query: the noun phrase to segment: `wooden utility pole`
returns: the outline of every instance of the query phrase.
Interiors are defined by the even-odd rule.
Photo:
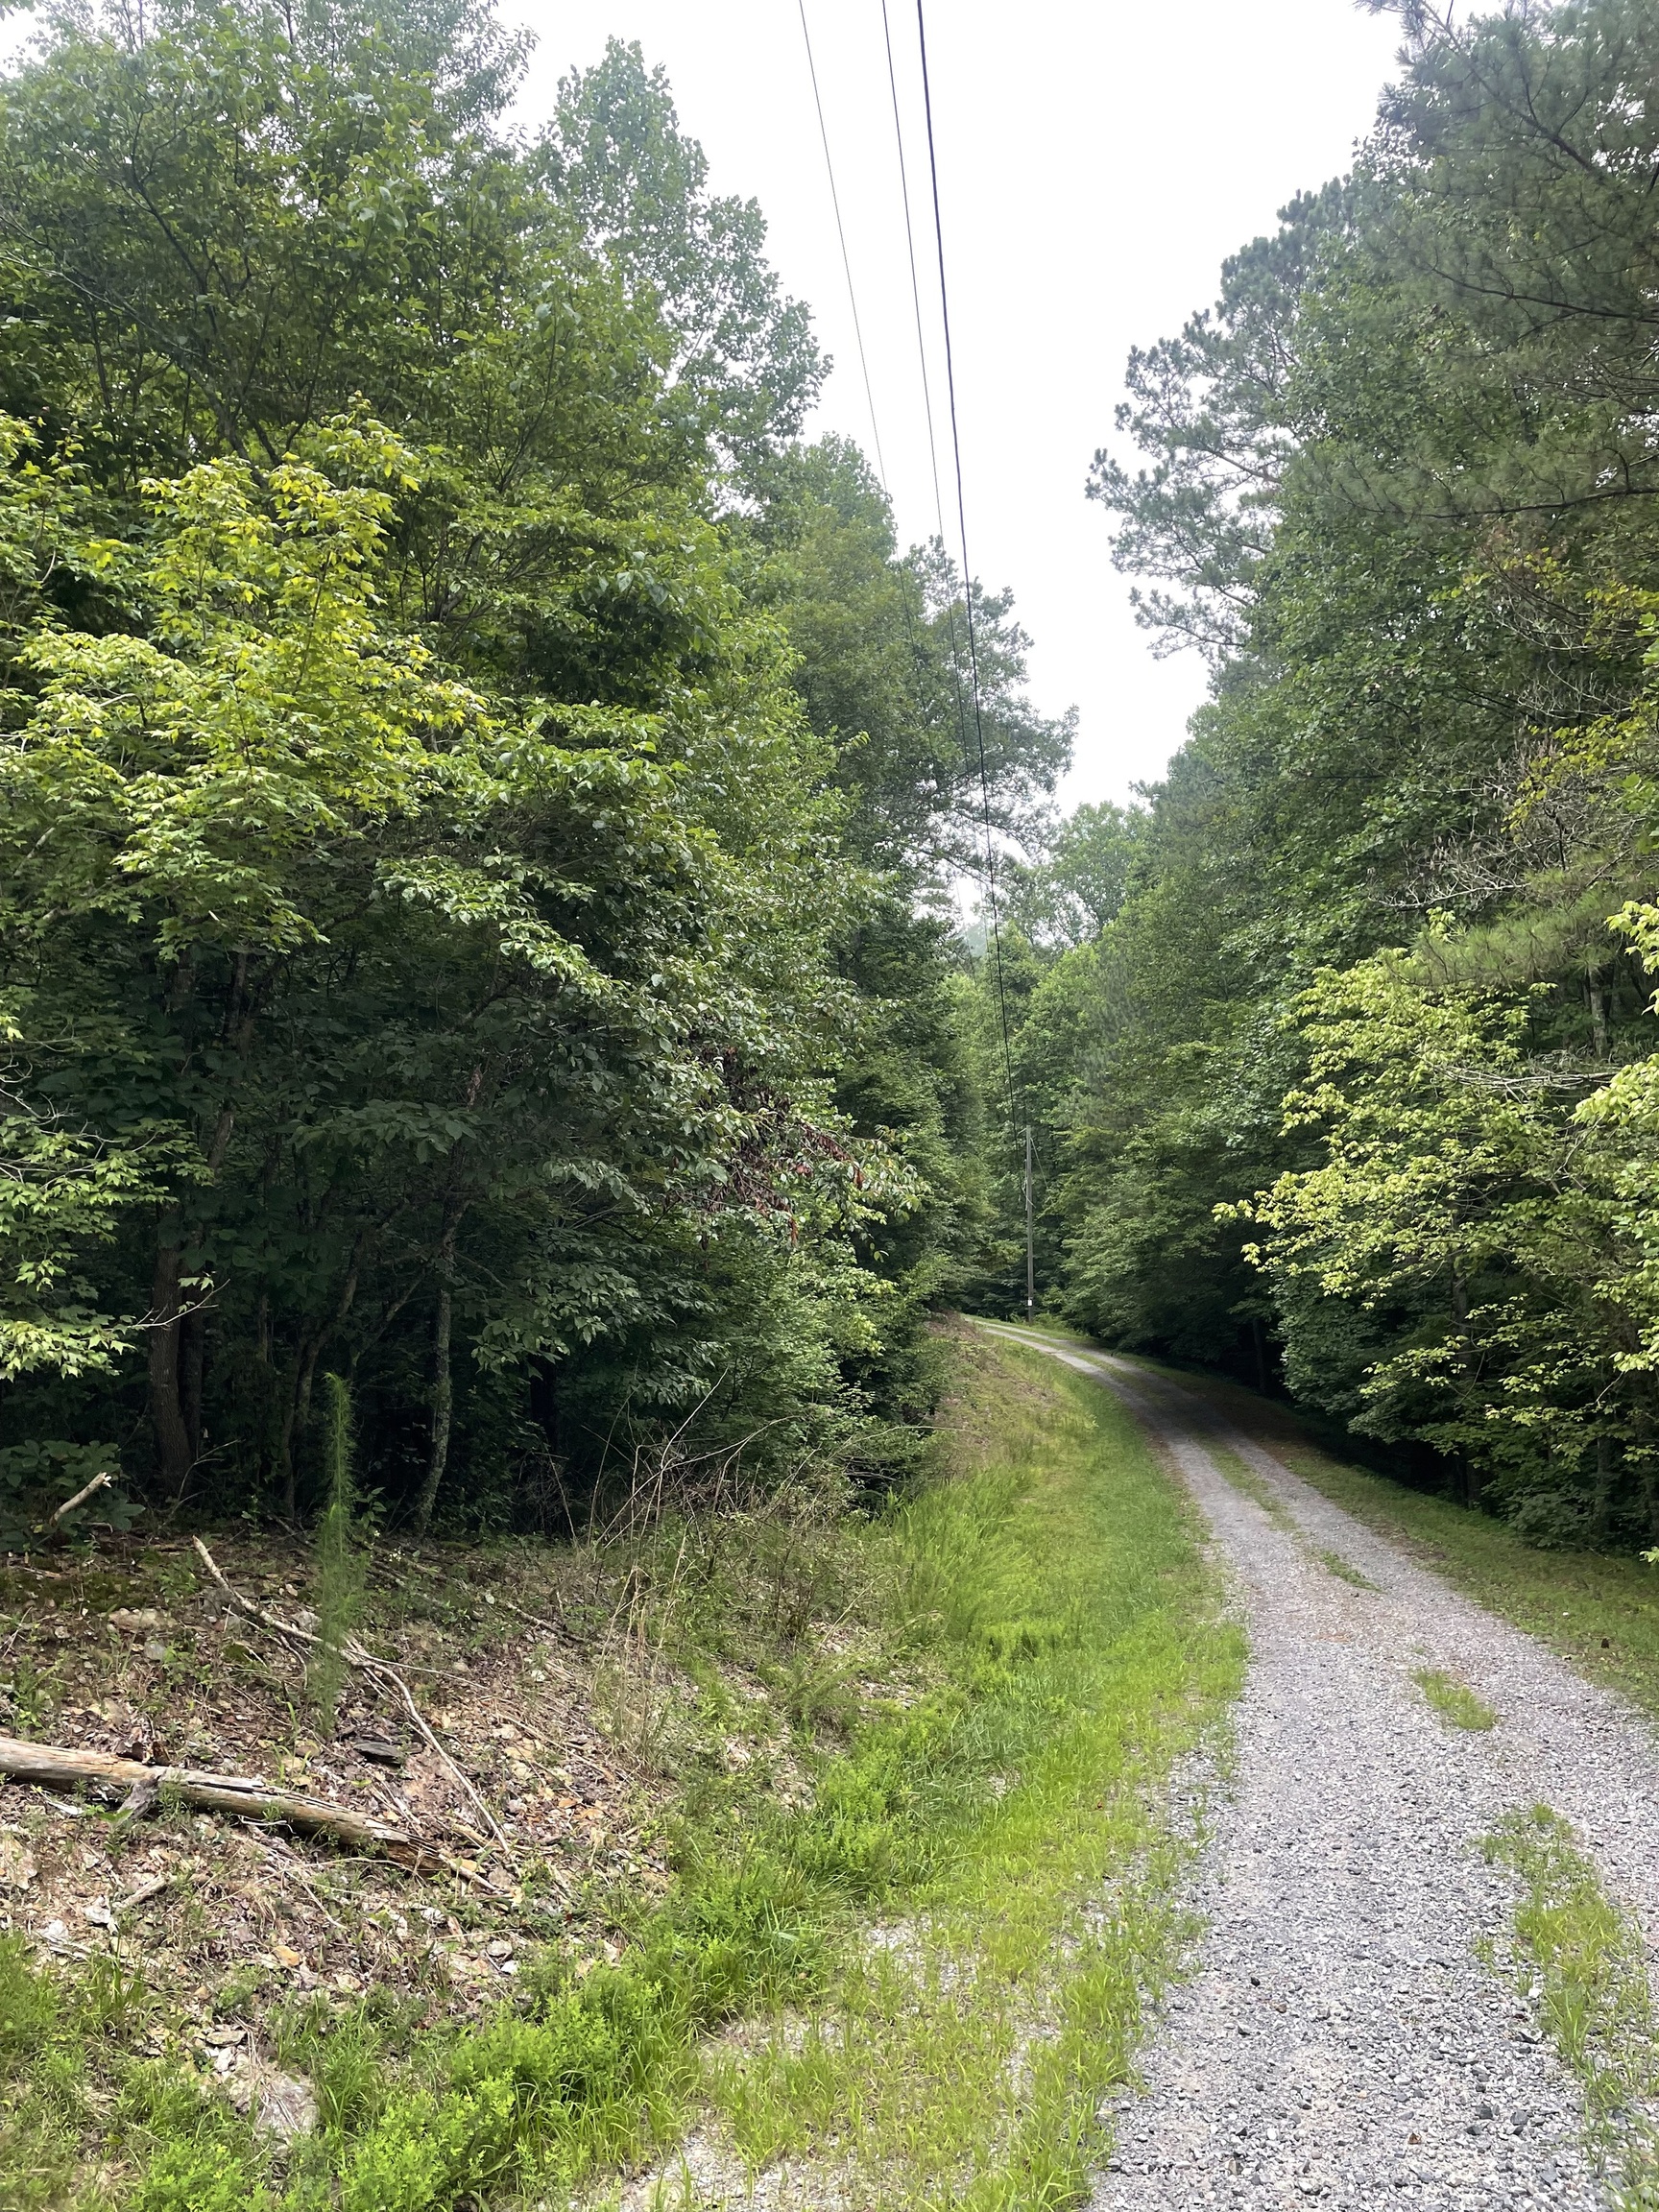
[[[1034,1317],[1034,1239],[1033,1217],[1033,1140],[1031,1128],[1028,1123],[1024,1130],[1025,1142],[1024,1193],[1026,1239],[1026,1310],[1028,1323]]]

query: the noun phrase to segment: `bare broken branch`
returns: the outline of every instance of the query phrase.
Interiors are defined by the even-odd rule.
[[[508,1840],[476,1787],[437,1737],[419,1707],[405,1679],[391,1664],[367,1651],[355,1639],[346,1638],[338,1647],[347,1664],[393,1692],[399,1698],[413,1726],[463,1790],[510,1865],[515,1862]],[[324,1647],[324,1639],[266,1612],[235,1589],[226,1577],[200,1537],[193,1539],[194,1548],[213,1580],[244,1615],[303,1655]]]
[[[90,1789],[104,1794],[169,1791],[188,1805],[248,1820],[280,1824],[331,1837],[360,1848],[374,1849],[416,1871],[433,1870],[442,1863],[440,1855],[404,1829],[327,1799],[274,1788],[260,1779],[146,1763],[104,1753],[0,1737],[0,1776],[55,1790]]]

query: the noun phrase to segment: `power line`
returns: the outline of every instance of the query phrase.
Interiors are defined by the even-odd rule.
[[[910,280],[939,538],[943,541],[945,530],[937,447],[922,308],[902,126],[901,116],[887,2],[881,0],[882,23],[902,192]]]
[[[805,0],[797,0],[816,109],[866,398],[876,453],[877,464],[884,493],[889,491],[869,370],[828,132],[805,4]]]
[[[947,277],[923,0],[918,0],[918,24],[946,356],[974,735],[986,845],[986,874],[995,980],[1011,1126],[1015,1118],[1015,1087],[1001,948],[995,851],[961,459]],[[891,497],[834,168],[805,0],[797,0],[879,476],[884,493]],[[900,168],[912,294],[939,533],[944,538],[943,500],[915,252],[914,232],[887,4],[882,0],[883,31]],[[949,617],[959,723],[966,747],[966,703],[962,697],[952,611]],[[909,628],[909,604],[902,589],[901,596]]]
[[[938,540],[943,551],[945,530],[937,439],[931,397],[931,383],[922,310],[903,130],[898,95],[887,0],[882,0],[882,22],[896,145],[900,174],[920,374],[924,399]],[[964,757],[968,749],[968,718],[962,680],[961,656],[953,602],[948,602],[945,611],[952,690],[955,702],[959,737]],[[901,581],[901,597],[913,648],[918,650],[907,599]],[[924,600],[923,585],[918,577],[919,602]]]
[[[1000,941],[994,844],[985,747],[972,574],[970,564],[947,273],[925,20],[925,0],[917,0],[917,16],[945,348],[953,464],[955,476],[974,718],[986,843],[988,890],[995,976],[1001,1033],[1011,1129],[1016,1124],[1015,1089]]]
[[[884,462],[849,250],[842,219],[830,147],[804,0],[797,0],[811,80],[875,446],[878,476],[891,515],[893,502]],[[899,153],[902,196],[939,536],[943,543],[944,526],[937,449],[925,346],[922,341],[921,308],[902,135],[900,124],[890,36],[887,33],[886,4],[883,0],[883,22]],[[919,709],[925,720],[927,707],[921,688],[922,649],[916,619],[918,612],[925,617],[925,605],[914,612],[901,577],[898,595],[910,649],[911,671]],[[967,727],[953,606],[947,613],[952,684],[963,748],[966,752]]]
[[[902,121],[898,93],[887,0],[881,0],[883,34],[901,185],[919,367],[924,399],[938,540],[943,550],[945,530],[937,436],[931,400],[931,383],[923,317]],[[963,754],[967,754],[968,727],[954,604],[950,602],[945,611],[952,687]],[[908,602],[901,583],[901,595],[910,629]],[[918,578],[919,600],[924,594]]]

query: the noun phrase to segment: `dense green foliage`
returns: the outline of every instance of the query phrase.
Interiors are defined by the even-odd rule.
[[[1078,831],[1052,877],[1039,870],[1020,909],[1030,943],[1016,1055],[1046,1164],[1043,1272],[1070,1317],[1105,1336],[1269,1381],[1507,1514],[1540,1541],[1629,1544],[1659,1531],[1659,1122],[1651,971],[1659,936],[1653,841],[1659,394],[1653,373],[1651,180],[1659,156],[1659,25],[1640,0],[1519,1],[1476,19],[1407,10],[1404,67],[1351,177],[1305,198],[1226,267],[1218,305],[1133,361],[1119,428],[1147,457],[1140,470],[1103,452],[1090,487],[1119,517],[1118,549],[1158,644],[1210,653],[1215,681],[1186,746],[1142,806]]]
[[[0,1372],[10,1438],[115,1436],[142,1494],[303,1513],[323,1487],[314,1380],[325,1366],[349,1381],[364,1484],[422,1527],[433,1513],[553,1521],[655,1432],[703,1466],[829,1443],[879,1470],[930,1390],[918,1317],[960,1274],[983,1203],[970,1161],[978,1102],[952,997],[957,951],[929,899],[964,840],[960,582],[937,549],[903,556],[857,454],[799,442],[823,370],[803,308],[780,295],[754,204],[713,197],[662,82],[627,47],[564,83],[551,123],[528,143],[504,124],[522,57],[475,0],[173,1],[155,11],[61,11],[0,87]],[[1017,830],[1063,763],[1070,733],[1028,712],[1007,603],[981,594],[995,797]]]

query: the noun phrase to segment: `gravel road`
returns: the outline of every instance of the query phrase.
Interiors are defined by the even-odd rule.
[[[1505,1811],[1544,1801],[1572,1821],[1614,1894],[1643,1920],[1650,1945],[1659,1924],[1659,1761],[1646,1721],[1529,1639],[1464,1599],[1330,1503],[1216,1414],[1201,1394],[1129,1361],[1040,1347],[1109,1384],[1160,1440],[1206,1515],[1233,1568],[1253,1654],[1238,1716],[1238,1780],[1223,1800],[1192,1899],[1210,1930],[1144,2059],[1145,2094],[1120,2105],[1115,2154],[1092,2200],[1096,2212],[1155,2212],[1155,2207],[1419,2206],[1446,2212],[1548,2203],[1574,2210],[1611,2202],[1580,2143],[1581,2100],[1504,1974],[1477,1957],[1481,1938],[1502,1938],[1514,1890],[1507,1875],[1485,1864],[1479,1844]],[[1427,1667],[1457,1676],[1500,1713],[1489,1734],[1451,1729],[1432,1712],[1411,1676]],[[1227,1480],[1212,1454],[1233,1452],[1271,1486],[1292,1526],[1285,1527]],[[1380,1587],[1354,1588],[1318,1560],[1320,1549],[1339,1554]]]

